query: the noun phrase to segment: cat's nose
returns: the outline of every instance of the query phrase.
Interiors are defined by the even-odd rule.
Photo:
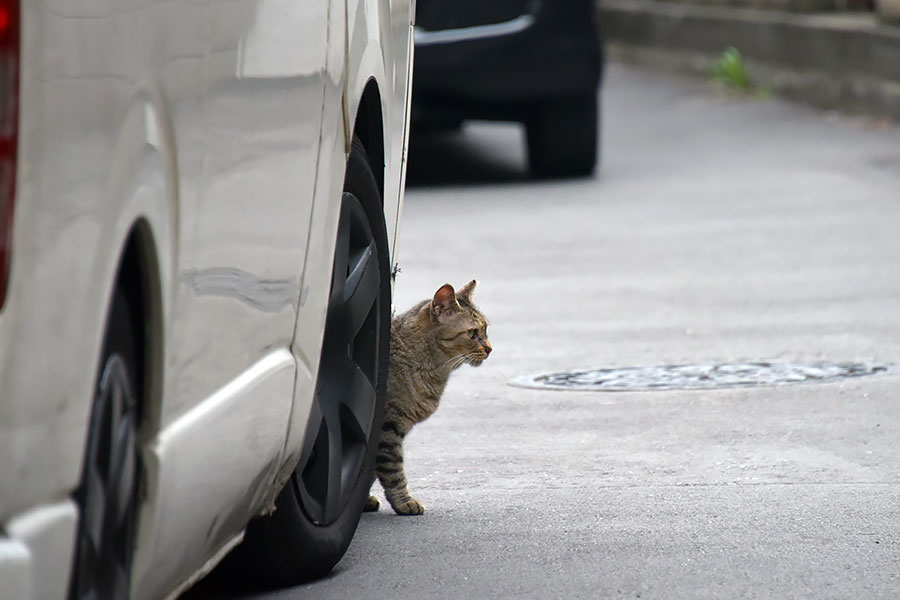
[[[490,344],[486,342],[485,342],[483,346],[486,356],[490,354],[492,352],[492,348]]]

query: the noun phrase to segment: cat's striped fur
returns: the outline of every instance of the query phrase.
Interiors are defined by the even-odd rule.
[[[424,513],[425,506],[410,494],[403,464],[403,440],[413,426],[432,415],[437,408],[451,372],[465,363],[478,367],[493,350],[487,338],[487,321],[472,303],[471,296],[478,281],[474,280],[456,292],[449,283],[441,287],[431,300],[425,300],[393,319],[391,327],[390,360],[385,413],[376,459],[375,474],[383,486],[387,500],[399,515],[418,515]],[[375,496],[370,496],[365,510],[377,510],[379,503]]]

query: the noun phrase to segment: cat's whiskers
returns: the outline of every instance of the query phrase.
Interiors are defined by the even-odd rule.
[[[450,364],[449,369],[451,371],[457,368],[467,361],[467,354],[461,354],[460,355],[456,355],[447,360],[442,366],[443,368]]]
[[[475,351],[468,353],[464,355],[464,361],[471,365],[477,364],[478,361],[482,359],[481,352]]]
[[[459,358],[464,355],[454,355],[442,364],[442,366],[446,366],[448,364],[459,359]]]

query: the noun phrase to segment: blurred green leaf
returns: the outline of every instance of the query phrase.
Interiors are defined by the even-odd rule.
[[[735,47],[729,47],[722,54],[713,65],[712,78],[717,82],[730,88],[742,91],[749,91],[751,87],[751,81],[743,60],[741,53]]]

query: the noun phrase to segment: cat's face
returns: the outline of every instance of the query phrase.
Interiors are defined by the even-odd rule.
[[[478,281],[473,280],[457,292],[447,283],[435,293],[430,308],[435,326],[434,332],[439,346],[446,356],[451,369],[456,368],[465,362],[473,366],[479,366],[492,351],[487,332],[488,322],[471,301],[471,295]]]

